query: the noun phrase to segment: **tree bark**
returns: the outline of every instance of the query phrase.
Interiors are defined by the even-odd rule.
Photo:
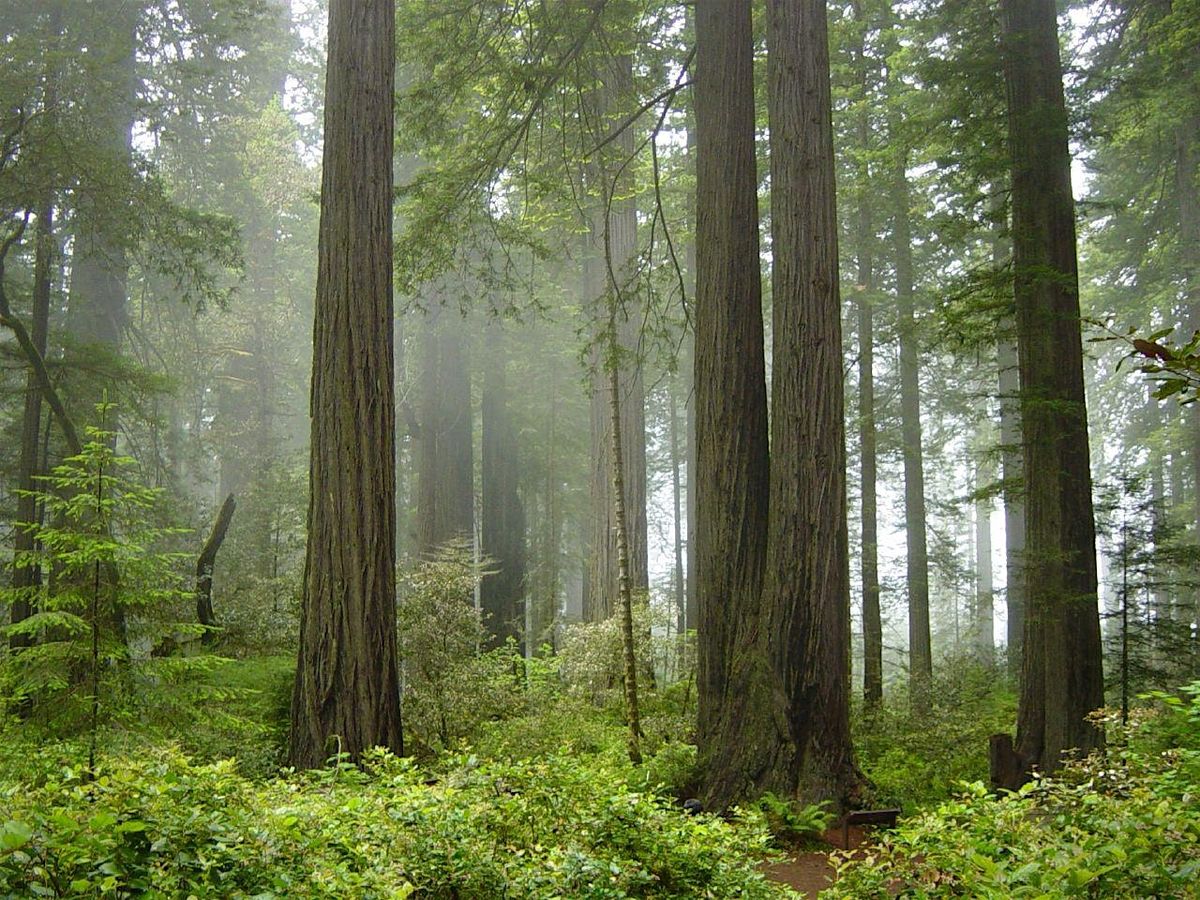
[[[396,656],[394,511],[394,406],[392,268],[392,210],[394,34],[394,0],[330,0],[329,41],[311,403],[310,503],[297,670],[292,703],[290,762],[300,768],[318,767],[338,751],[355,760],[374,745],[403,753]]]
[[[767,414],[759,252],[751,7],[749,0],[696,0],[697,247],[697,283],[695,307],[696,526],[695,559],[698,614],[698,747],[702,763],[721,751],[715,727],[731,700],[728,696],[732,649],[738,623],[757,617],[765,560],[768,490]]]
[[[491,328],[492,345],[489,356],[489,374],[483,386],[482,407],[481,524],[482,552],[489,560],[490,572],[481,583],[481,604],[493,647],[503,646],[509,638],[517,640],[524,651],[525,642],[533,641],[532,648],[537,648],[536,635],[524,633],[526,560],[525,512],[518,489],[521,460],[520,449],[510,417],[503,350],[498,327]]]
[[[32,492],[38,488],[36,478],[44,470],[40,450],[43,392],[37,373],[32,366],[27,376],[21,430],[21,440],[17,479],[18,489],[16,523],[41,524],[41,507]],[[37,216],[30,342],[43,361],[48,347],[49,315],[53,279],[55,246],[53,193],[48,192],[41,200]],[[42,571],[39,565],[24,565],[13,569],[12,586],[16,594],[11,610],[11,620],[13,624],[23,621],[36,611],[36,594],[42,582]],[[30,555],[37,547],[33,531],[25,528],[16,528],[14,542],[14,559]],[[9,644],[14,648],[29,646],[32,642],[29,635],[14,635]]]
[[[229,494],[220,508],[212,529],[199,555],[196,570],[196,605],[198,623],[206,627],[202,637],[202,643],[207,646],[215,640],[217,623],[212,604],[212,589],[213,573],[216,557],[225,538],[236,507],[234,494]]]
[[[1010,152],[1012,157],[1012,221],[1028,538],[1023,676],[1018,716],[1018,751],[1048,772],[1058,768],[1065,750],[1088,750],[1101,744],[1102,736],[1084,717],[1104,703],[1093,514],[1079,309],[1073,198],[1071,192],[1067,118],[1060,65],[1055,3],[1050,0],[1002,0]]]
[[[864,649],[863,689],[865,703],[869,706],[880,704],[883,694],[882,666],[883,640],[878,555],[877,454],[874,378],[874,330],[872,300],[874,288],[874,227],[869,163],[871,128],[866,96],[869,85],[865,54],[865,27],[861,3],[855,3],[854,10],[861,30],[856,48],[859,85],[863,95],[856,123],[858,156],[856,168],[857,208],[855,237],[857,264],[856,306],[859,343],[858,371],[859,379],[859,434],[861,497],[861,566]]]
[[[906,563],[907,569],[910,669],[909,674],[910,700],[915,713],[929,712],[932,674],[925,494],[920,408],[919,365],[920,356],[913,302],[914,278],[910,226],[910,196],[906,170],[908,152],[901,150],[893,175],[894,237],[900,356],[901,405],[905,494]]]
[[[469,374],[463,348],[462,321],[445,307],[429,311],[424,322],[422,367],[420,377],[421,425],[418,443],[418,552],[427,558],[450,541],[472,542],[474,533],[474,495],[473,430]]]
[[[830,801],[836,809],[845,805],[861,780],[852,758],[849,719],[849,583],[845,472],[844,396],[826,7],[821,0],[769,0],[767,8],[768,98],[771,132],[773,284],[773,363],[768,551],[761,600],[735,631],[729,688],[706,764],[705,804],[712,809],[768,791],[804,802]]]

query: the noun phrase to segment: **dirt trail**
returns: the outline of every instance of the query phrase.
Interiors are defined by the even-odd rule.
[[[790,886],[807,898],[816,898],[820,891],[830,886],[835,878],[835,870],[830,860],[830,851],[842,848],[843,833],[840,826],[827,830],[822,836],[822,843],[828,845],[828,850],[799,850],[782,861],[763,866],[763,871],[769,879]],[[851,827],[849,835],[849,848],[856,849],[863,843],[866,836],[861,828]]]

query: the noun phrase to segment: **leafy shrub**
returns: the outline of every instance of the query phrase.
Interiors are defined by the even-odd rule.
[[[433,559],[417,563],[412,569],[401,572],[398,585],[398,629],[401,660],[406,741],[426,750],[448,749],[475,733],[484,722],[506,718],[524,711],[525,665],[512,646],[481,654],[480,650],[489,636],[472,596],[487,568],[473,560],[470,548],[456,543],[442,548]]]
[[[1105,723],[1111,738],[1108,752],[1064,768],[1055,778],[1032,783],[1017,794],[996,798],[979,781],[965,786],[960,796],[909,820],[861,860],[842,859],[837,885],[821,896],[830,898],[911,897],[1195,897],[1200,873],[1200,811],[1194,799],[1200,789],[1200,741],[1193,724],[1200,720],[1200,684],[1188,689],[1190,700],[1181,698],[1138,722],[1128,734],[1114,720]],[[1162,747],[1182,733],[1187,739],[1168,749]]]
[[[1015,716],[1016,696],[993,669],[985,668],[964,659],[955,659],[938,668],[931,693],[932,709],[928,715],[913,715],[907,696],[901,689],[889,695],[885,704],[871,711],[857,706],[853,722],[855,747],[858,761],[870,784],[868,803],[879,806],[901,806],[908,814],[919,808],[948,799],[958,783],[988,779],[988,739],[991,734],[1009,730]]]
[[[437,777],[409,762],[382,754],[369,759],[364,770],[345,766],[256,785],[241,777],[230,763],[192,765],[176,752],[162,751],[143,761],[111,761],[92,785],[81,782],[78,767],[58,766],[30,782],[10,783],[0,791],[0,895],[127,896],[151,889],[159,896],[407,897],[458,898],[777,897],[785,891],[764,881],[753,865],[766,851],[769,836],[751,819],[732,824],[708,816],[688,817],[655,794],[630,788],[629,769],[586,758],[555,756],[515,763],[484,763],[462,757]]]

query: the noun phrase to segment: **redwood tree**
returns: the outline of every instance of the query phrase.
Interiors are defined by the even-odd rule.
[[[696,422],[696,479],[695,589],[698,608],[698,743],[702,761],[719,750],[713,728],[727,705],[731,651],[737,623],[757,615],[766,547],[768,471],[767,420],[759,251],[752,36],[750,0],[697,0],[695,10],[696,52],[697,198],[694,407]]]
[[[725,620],[727,682],[712,722],[700,721],[706,802],[713,808],[765,792],[842,805],[859,779],[851,755],[849,719],[849,585],[845,471],[843,385],[828,44],[823,0],[769,0],[767,22],[773,242],[773,364],[769,512],[756,503],[753,518],[714,522],[700,507],[701,564],[708,562],[704,539],[732,525],[743,535],[765,518],[768,525],[762,569],[733,572],[742,579],[725,598],[735,617]],[[740,452],[743,441],[756,450],[766,433],[766,422],[739,423],[740,433],[717,435],[734,464],[758,473],[763,457]],[[704,372],[698,364],[708,347],[700,328],[706,270],[712,266],[704,230],[706,207],[702,181],[700,203],[697,386],[700,413],[704,416]],[[761,353],[754,359],[729,360],[723,374],[742,373],[762,384]],[[699,420],[701,489],[714,474],[705,467],[706,421]],[[702,92],[697,94],[701,173],[706,168]],[[712,621],[712,597],[701,594],[701,638]],[[698,45],[706,11],[697,6]]]
[[[305,768],[320,766],[338,750],[353,759],[377,744],[402,752],[395,632],[395,519],[392,256],[394,0],[330,0],[328,60],[311,403],[310,498],[298,661],[293,695],[290,752],[291,764]]]
[[[1016,310],[1026,490],[1026,603],[1021,694],[1018,715],[1018,751],[1047,771],[1058,767],[1063,751],[1096,747],[1102,736],[1084,717],[1104,703],[1087,417],[1084,391],[1074,212],[1070,175],[1071,163],[1054,0],[1003,0],[1005,71],[1009,109],[1009,141],[1012,165],[1012,222]]]

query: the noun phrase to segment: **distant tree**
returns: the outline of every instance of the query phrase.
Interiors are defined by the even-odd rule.
[[[421,328],[421,367],[419,377],[420,415],[417,454],[417,549],[422,556],[432,556],[442,546],[451,541],[474,541],[474,515],[473,413],[471,403],[470,370],[465,351],[465,322],[451,307],[435,307],[427,312]]]
[[[395,5],[393,0],[332,0],[330,4],[323,164],[312,387],[310,469],[311,489],[297,669],[292,701],[290,759],[296,767],[315,768],[339,751],[354,759],[375,745],[403,751],[396,652],[395,515],[392,253],[393,82],[395,62]]]
[[[1005,71],[1009,108],[1009,148],[1012,160],[1012,226],[1026,488],[1026,616],[1017,742],[1019,752],[1047,772],[1058,768],[1063,752],[1097,747],[1103,737],[1085,717],[1104,702],[1088,433],[1084,390],[1075,231],[1066,110],[1059,50],[1055,4],[1050,0],[1003,0]]]
[[[509,638],[518,638],[521,644],[536,640],[534,636],[524,634],[526,579],[526,526],[524,506],[519,491],[521,464],[521,446],[516,433],[507,382],[507,343],[499,325],[490,327],[481,406],[481,551],[489,560],[489,571],[480,584],[480,599],[490,640],[493,646],[500,646]]]

